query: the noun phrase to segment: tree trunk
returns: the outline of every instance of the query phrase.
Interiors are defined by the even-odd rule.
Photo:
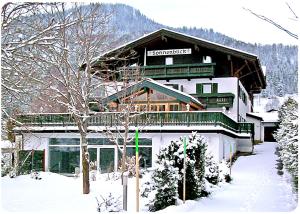
[[[122,163],[121,173],[122,181],[122,185],[123,183],[123,175],[125,171],[126,167],[126,150],[127,142],[129,127],[128,128],[129,124],[129,117],[127,114],[125,118],[124,131],[124,139],[123,146]]]
[[[87,143],[86,134],[81,133],[81,139],[80,137],[81,143],[82,159],[82,163],[83,181],[83,194],[89,194],[90,190],[89,173],[89,156],[87,147]]]

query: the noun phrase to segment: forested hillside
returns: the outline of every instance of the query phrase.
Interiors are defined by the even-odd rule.
[[[201,38],[245,51],[258,55],[263,66],[266,66],[267,89],[263,91],[263,95],[269,97],[274,95],[281,96],[285,94],[290,94],[297,93],[298,75],[298,46],[290,46],[279,44],[268,45],[245,43],[217,32],[215,32],[211,29],[195,28],[189,28],[185,27],[179,28],[173,28],[159,24],[148,18],[139,11],[129,6],[121,4],[105,4],[105,10],[112,14],[111,21],[112,31],[118,40],[117,45],[128,42],[141,36],[163,27]],[[253,33],[259,33],[254,30]]]

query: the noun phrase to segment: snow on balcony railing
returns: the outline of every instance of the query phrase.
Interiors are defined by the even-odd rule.
[[[174,112],[168,111],[170,112],[159,112],[131,113],[130,120],[130,125],[133,126],[203,126],[219,126],[230,130],[237,133],[253,133],[254,128],[252,123],[238,123],[233,120],[222,112],[202,111],[190,111],[192,112],[180,111]],[[73,118],[70,114],[24,114],[17,116],[17,120],[25,126],[66,126],[75,125]],[[119,112],[101,112],[93,114],[89,118],[89,126],[105,126],[109,127],[116,126],[122,126],[122,118],[123,114]]]

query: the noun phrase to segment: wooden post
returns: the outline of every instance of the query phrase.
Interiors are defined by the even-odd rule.
[[[185,203],[186,193],[186,137],[184,137],[184,161],[183,166],[184,164],[183,168],[184,166],[183,183],[183,203]]]
[[[31,171],[33,171],[34,167],[34,149],[32,149],[31,158]]]
[[[139,151],[138,146],[138,129],[136,129],[135,137],[136,149],[136,212],[139,212],[139,160],[138,149]]]
[[[232,146],[230,142],[230,177],[231,175],[232,161]]]

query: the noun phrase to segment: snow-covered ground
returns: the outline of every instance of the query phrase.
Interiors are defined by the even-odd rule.
[[[188,201],[184,204],[177,206],[171,206],[160,212],[185,212],[190,211],[194,212],[213,211],[225,212],[234,211],[290,211],[296,208],[297,205],[288,176],[286,175],[281,176],[277,175],[275,167],[276,157],[274,154],[275,144],[267,142],[255,147],[255,155],[242,157],[238,158],[233,167],[232,172],[233,180],[231,184],[227,184],[215,190],[209,198],[203,198],[197,201]],[[52,173],[45,172],[41,174],[42,180],[35,180],[26,175],[11,179],[7,177],[3,177],[1,183],[2,210],[7,211],[29,212],[68,213],[97,213],[96,209],[97,205],[95,197],[106,196],[110,192],[116,197],[121,196],[122,188],[120,180],[107,180],[107,175],[102,175],[98,177],[97,181],[91,181],[91,193],[88,195],[81,195],[81,178],[66,177]],[[132,213],[135,209],[135,178],[129,179],[128,211]],[[141,206],[141,210],[146,210],[142,201]]]
[[[277,157],[274,155],[275,147],[275,143],[271,142],[266,142],[262,144],[255,146],[254,155],[239,157],[232,169],[233,180],[231,184],[227,184],[220,189],[216,191],[208,198],[203,198],[198,201],[189,201],[185,204],[180,206],[171,206],[164,210],[170,212],[189,212],[187,211],[196,212],[202,211],[200,212],[214,211],[219,212],[242,211],[253,211],[258,212],[271,211],[289,211],[293,210],[297,207],[296,196],[292,191],[290,179],[288,175],[278,176],[275,167]]]

